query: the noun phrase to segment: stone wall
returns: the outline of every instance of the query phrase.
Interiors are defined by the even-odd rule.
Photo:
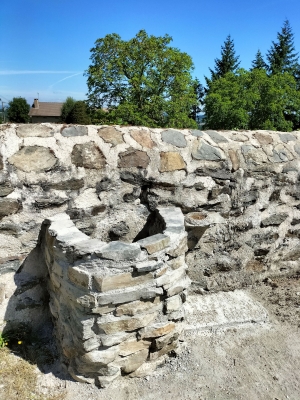
[[[48,124],[28,125],[2,125],[0,133],[1,147],[0,154],[0,272],[1,300],[6,309],[21,310],[20,318],[27,309],[33,310],[35,316],[45,308],[46,292],[41,289],[48,271],[40,260],[36,246],[41,225],[44,220],[58,213],[67,213],[78,229],[92,238],[132,242],[143,227],[145,220],[159,207],[179,207],[184,214],[189,247],[186,258],[193,291],[200,292],[235,289],[273,275],[292,274],[299,271],[300,238],[300,211],[299,178],[300,132],[287,133],[263,131],[213,131],[153,129],[135,127],[71,126]],[[18,318],[19,313],[6,312],[3,318]],[[8,290],[9,281],[14,283]]]
[[[49,273],[48,290],[50,294],[50,309],[54,321],[56,337],[65,362],[72,377],[81,382],[94,382],[103,388],[122,373],[140,377],[161,361],[163,356],[176,348],[184,314],[183,304],[190,281],[186,274],[187,267],[184,256],[187,249],[187,236],[184,225],[184,218],[179,208],[158,208],[152,220],[151,227],[157,226],[150,236],[146,233],[144,237],[130,244],[120,241],[104,242],[98,239],[93,239],[78,230],[67,214],[59,214],[44,221],[40,240],[42,251]]]

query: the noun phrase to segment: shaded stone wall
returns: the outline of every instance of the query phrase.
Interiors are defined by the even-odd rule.
[[[122,374],[131,374],[131,376],[142,376],[164,360],[163,356],[176,349],[184,315],[183,305],[190,281],[186,274],[187,267],[184,256],[187,249],[187,236],[184,226],[184,219],[180,209],[174,208],[159,208],[156,214],[163,231],[143,238],[133,243],[127,243],[119,241],[105,242],[91,238],[78,230],[67,214],[59,214],[44,221],[42,230],[41,247],[49,274],[48,288],[50,295],[50,309],[54,321],[56,336],[65,362],[72,377],[81,382],[94,382],[103,387]]]
[[[287,133],[263,131],[226,131],[168,130],[133,127],[71,126],[46,124],[28,125],[2,125],[0,133],[1,148],[0,153],[0,271],[16,278],[15,272],[21,265],[23,273],[37,243],[41,222],[58,213],[66,212],[79,230],[93,238],[99,238],[104,241],[112,240],[133,241],[149,214],[158,207],[176,206],[180,208],[185,216],[189,251],[185,254],[193,290],[202,292],[233,289],[273,275],[292,274],[299,270],[300,238],[300,213],[299,178],[300,132]],[[37,312],[44,302],[34,290],[34,282],[37,289],[46,272],[41,265],[40,277],[32,276],[32,267],[28,275],[33,279],[30,290],[21,282],[17,301],[20,308],[29,306]],[[8,278],[3,277],[3,303],[11,296],[5,290],[5,282]]]

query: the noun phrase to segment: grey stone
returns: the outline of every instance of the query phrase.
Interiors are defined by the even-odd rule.
[[[70,127],[63,128],[61,132],[62,136],[66,137],[85,136],[88,134],[87,127],[85,126],[68,126]]]
[[[114,146],[124,143],[123,136],[123,134],[115,128],[113,127],[103,127],[98,130],[98,134],[105,142],[110,143]]]
[[[146,272],[154,271],[162,267],[163,266],[163,262],[161,261],[152,260],[148,260],[146,261],[140,262],[135,265],[135,268],[139,273]]]
[[[84,187],[84,179],[80,178],[82,179],[70,178],[72,179],[63,180],[58,182],[54,182],[52,183],[51,181],[44,184],[43,186],[47,187],[45,188],[50,188],[58,190],[76,190],[80,189]]]
[[[300,144],[298,143],[297,142],[294,146],[294,149],[297,154],[300,155]]]
[[[96,252],[97,256],[107,259],[115,261],[125,261],[134,260],[140,255],[141,251],[140,247],[139,245],[134,243],[130,244],[125,243],[117,241],[114,241],[105,246],[98,252]]]
[[[281,224],[288,216],[288,214],[286,213],[277,213],[279,214],[274,214],[269,217],[266,218],[261,221],[261,225],[262,227],[271,226],[277,226]]]
[[[161,234],[157,234],[151,236],[144,239],[142,239],[137,242],[141,247],[146,249],[149,255],[150,254],[160,251],[167,247],[170,243],[170,239],[167,235]]]
[[[163,141],[165,142],[173,145],[180,148],[185,148],[187,145],[187,143],[184,135],[179,131],[171,129],[169,129],[167,130],[162,132],[161,135]]]
[[[204,133],[202,131],[198,130],[192,130],[190,131],[193,136],[198,137],[202,137]]]
[[[146,360],[149,352],[148,349],[143,349],[139,351],[129,355],[126,357],[120,358],[113,363],[119,366],[120,366],[122,372],[126,374],[128,374],[134,371],[143,364]]]
[[[57,159],[51,150],[48,148],[40,146],[28,146],[24,147],[8,159],[9,163],[13,165],[17,168],[25,172],[42,172],[47,171],[53,168],[57,164]]]
[[[146,286],[144,287],[128,288],[115,291],[111,291],[107,293],[102,293],[98,295],[97,299],[98,305],[113,304],[121,304],[138,300],[142,299],[147,300],[152,299],[159,295],[163,294],[163,288],[151,287]]]
[[[106,160],[102,152],[98,146],[93,142],[86,143],[74,145],[71,155],[71,159],[73,164],[79,167],[82,167],[90,169],[100,169],[105,168]]]
[[[194,159],[199,160],[216,161],[220,161],[224,159],[224,157],[220,151],[220,150],[210,145],[209,145],[203,141],[201,141],[199,145],[194,147],[192,151],[192,155]]]
[[[70,199],[68,198],[61,198],[57,196],[56,196],[52,198],[50,197],[41,197],[36,199],[35,202],[35,206],[40,209],[52,207],[58,207],[65,203]]]
[[[228,141],[225,137],[219,134],[219,133],[215,131],[212,131],[208,130],[210,131],[205,131],[215,143],[227,143]]]
[[[290,141],[295,141],[296,139],[297,138],[293,135],[289,133],[282,133],[284,134],[279,134],[279,136],[282,142],[286,143]]]
[[[5,216],[17,213],[20,209],[21,208],[21,204],[15,199],[5,198],[1,198],[0,201],[0,218]]]
[[[118,167],[121,168],[128,168],[132,167],[141,168],[147,168],[150,162],[150,159],[147,153],[143,151],[137,150],[132,148],[124,152],[119,154],[119,158]]]

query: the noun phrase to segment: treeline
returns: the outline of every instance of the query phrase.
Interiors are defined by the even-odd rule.
[[[221,57],[215,60],[214,69],[210,69],[211,77],[206,79],[205,93],[201,99],[205,116],[205,128],[214,129],[263,129],[287,131],[299,129],[300,125],[300,70],[298,54],[295,50],[293,33],[288,20],[286,20],[281,30],[277,35],[277,40],[273,41],[270,49],[264,58],[259,49],[249,71],[239,68],[240,64],[239,58],[236,54],[232,38],[228,35],[221,49]]]

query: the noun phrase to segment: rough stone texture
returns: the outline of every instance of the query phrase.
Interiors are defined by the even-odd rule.
[[[217,132],[215,131],[208,131],[206,132],[210,137],[216,144],[222,143],[226,143],[229,141],[226,138]]]
[[[151,149],[155,146],[155,144],[151,138],[149,132],[144,130],[132,130],[130,133],[133,139],[143,147]]]
[[[24,147],[8,159],[9,163],[13,165],[22,171],[27,172],[42,172],[47,171],[54,167],[57,162],[56,158],[52,151],[48,148],[39,146],[28,146]]]
[[[98,130],[98,134],[105,142],[110,143],[114,146],[124,143],[123,136],[123,135],[120,131],[113,127],[103,127]]]
[[[223,159],[222,155],[220,150],[202,141],[198,146],[194,146],[192,153],[194,159],[198,160],[219,161]]]
[[[85,136],[88,134],[86,126],[70,126],[63,128],[61,132],[62,136],[67,137]]]
[[[118,164],[119,168],[128,168],[132,167],[145,168],[149,165],[150,160],[149,157],[146,152],[141,151],[133,149],[129,149],[128,151],[124,152],[119,155],[119,162]]]
[[[186,168],[186,165],[182,157],[179,153],[173,152],[164,152],[160,153],[160,169],[159,167],[160,172],[166,172],[184,169]]]
[[[24,125],[19,125],[16,131],[17,135],[21,138],[32,137],[52,137],[54,132],[54,130],[50,127],[45,125],[29,124],[22,124]]]
[[[105,158],[102,152],[97,145],[93,142],[87,142],[89,143],[79,144],[75,145],[72,151],[71,155],[72,163],[77,166],[86,168],[91,169],[102,169],[105,165]]]
[[[165,142],[173,145],[180,148],[183,148],[187,146],[187,143],[185,138],[183,134],[179,131],[171,129],[164,131],[161,134],[162,140]]]
[[[17,213],[20,207],[20,203],[16,200],[15,199],[1,198],[0,201],[0,218],[6,216]]]

